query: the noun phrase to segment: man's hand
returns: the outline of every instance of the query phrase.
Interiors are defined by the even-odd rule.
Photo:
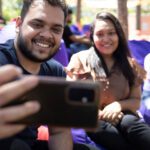
[[[14,80],[17,78],[21,76],[22,74],[21,70],[19,68],[12,65],[7,65],[0,68],[0,111],[0,138],[5,138],[13,135],[19,132],[25,128],[25,125],[18,125],[8,123],[11,122],[16,121],[32,114],[36,112],[40,109],[40,106],[38,102],[34,101],[27,102],[23,104],[15,106],[7,107],[1,107],[2,106],[12,101],[26,92],[30,90],[37,85],[38,82],[37,77],[33,76],[26,77],[19,80]]]

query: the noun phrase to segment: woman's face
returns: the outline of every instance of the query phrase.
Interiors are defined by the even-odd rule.
[[[107,20],[96,20],[95,23],[95,29],[94,27],[93,37],[94,43],[99,52],[103,55],[108,55],[112,56],[112,55],[117,48],[118,47],[119,39],[114,26],[111,21]]]

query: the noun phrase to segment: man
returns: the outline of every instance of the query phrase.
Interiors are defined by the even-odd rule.
[[[9,40],[4,44],[0,46],[0,65],[10,64],[14,64],[22,68],[24,74],[46,75],[53,76],[65,76],[62,67],[53,60],[47,61],[57,52],[63,32],[65,19],[66,15],[66,6],[63,0],[24,0],[23,7],[21,13],[21,17],[18,18],[16,22],[16,36],[14,40]],[[43,147],[41,149],[48,149],[46,143],[42,144],[36,141],[37,135],[37,127],[33,126],[34,127],[29,127],[20,133],[8,139],[4,139],[0,141],[0,147],[5,150],[10,149],[15,149],[19,150],[20,145],[24,145],[21,149],[40,149],[41,145]],[[50,148],[53,150],[58,149],[64,150],[68,150],[72,149],[72,141],[70,131],[69,129],[51,129]]]
[[[85,35],[77,35],[72,32],[70,27],[69,25],[71,24],[72,20],[72,15],[73,13],[71,9],[69,7],[68,12],[66,19],[66,24],[64,28],[63,39],[67,48],[68,48],[69,53],[69,57],[71,57],[72,54],[82,50],[85,50],[89,48],[91,44],[90,39]]]
[[[57,52],[63,33],[66,14],[66,3],[62,0],[24,0],[23,7],[21,11],[21,17],[18,17],[16,21],[16,36],[14,40],[9,40],[5,43],[0,45],[0,64],[3,65],[9,64],[13,64],[20,67],[24,74],[29,74],[47,76],[58,76],[64,77],[64,72],[62,66],[52,59],[53,55]],[[13,135],[18,132],[24,128],[24,126],[14,126],[17,128],[13,130],[13,126],[9,124],[10,126],[10,133],[6,133],[6,129],[0,137],[6,139],[0,140],[0,148],[4,150],[48,150],[48,143],[44,141],[37,141],[37,127],[33,126],[32,127],[28,127],[20,133],[14,136],[8,138],[4,138]],[[16,120],[23,117],[36,112],[39,110],[39,105],[35,102],[31,102],[29,103],[8,109],[0,109],[0,115],[2,119],[4,114],[7,118],[0,121],[3,123],[0,127],[3,129],[7,122]],[[69,129],[63,129],[53,128],[49,127],[51,136],[49,144],[50,150],[71,150],[73,147],[72,141],[72,137]],[[35,76],[23,79],[15,81],[11,83],[12,87],[8,86],[2,86],[4,87],[8,87],[11,89],[8,91],[12,91],[13,86],[17,86],[14,90],[16,89],[17,91],[13,93],[9,93],[5,99],[4,95],[8,92],[6,89],[2,92],[0,87],[0,106],[3,101],[9,101],[34,87],[37,83]],[[76,144],[74,149],[80,149],[84,150],[89,149],[83,145]],[[17,94],[19,87],[20,87],[25,86],[21,91]],[[13,112],[10,116],[14,118],[9,118],[7,114]],[[19,109],[18,114],[14,117],[15,114],[17,109]],[[11,72],[8,77],[13,74]],[[22,106],[22,114],[20,109]],[[27,112],[25,114],[25,107]],[[24,85],[25,83],[30,85]],[[2,112],[5,110],[5,113]]]

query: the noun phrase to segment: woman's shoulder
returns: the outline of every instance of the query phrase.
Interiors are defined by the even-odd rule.
[[[77,53],[76,53],[72,55],[77,55],[79,57],[85,56],[84,57],[88,56],[91,50],[92,49],[87,49],[89,50],[83,50]]]
[[[146,72],[144,68],[139,64],[138,63],[134,58],[128,57],[129,62],[132,68],[136,78],[137,83],[138,82],[142,82],[146,77]]]
[[[73,59],[77,60],[80,60],[82,63],[82,61],[86,61],[88,56],[89,56],[91,50],[89,48],[88,50],[84,50],[79,52],[72,55],[71,60],[75,60]]]
[[[132,68],[135,70],[137,69],[145,72],[143,67],[137,62],[135,58],[129,57],[128,56],[128,60]]]
[[[90,49],[86,50],[84,50],[74,54],[72,56],[67,67],[70,71],[72,68],[81,68],[79,69],[83,68],[82,69],[84,68],[86,71],[88,69],[86,63],[87,65],[87,60],[90,53]]]

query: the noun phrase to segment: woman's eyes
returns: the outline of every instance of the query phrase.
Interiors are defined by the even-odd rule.
[[[110,35],[115,35],[117,33],[114,31],[107,33]]]
[[[101,33],[98,33],[96,35],[99,37],[101,37],[105,34]]]
[[[112,32],[103,33],[99,33],[95,34],[99,37],[102,37],[106,35],[112,36],[116,34],[116,32],[114,31],[110,31]]]

